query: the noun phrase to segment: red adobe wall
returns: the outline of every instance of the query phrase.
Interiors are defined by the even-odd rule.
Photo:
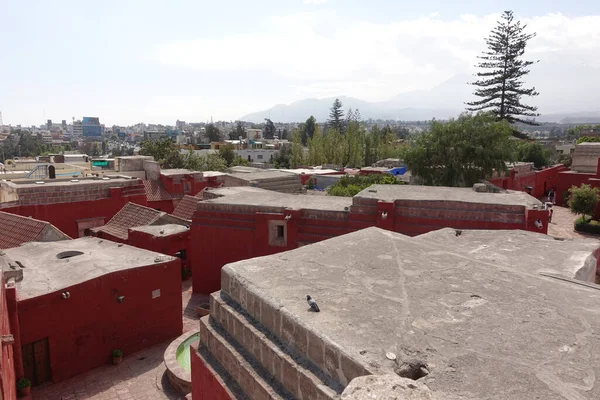
[[[136,247],[168,255],[175,256],[175,254],[181,250],[186,250],[187,259],[182,261],[182,265],[185,267],[189,267],[190,260],[189,256],[190,252],[190,230],[166,236],[157,237],[147,233],[130,229],[128,232],[128,237],[127,244]]]
[[[14,344],[4,343],[1,344],[0,370],[0,398],[5,399],[16,399],[16,377],[14,359],[14,347],[20,345],[17,339]],[[7,297],[2,274],[0,272],[0,333],[2,336],[15,334],[11,327],[10,309]]]
[[[523,206],[435,201],[408,201],[384,202],[373,199],[355,198],[349,212],[342,211],[286,210],[278,211],[264,207],[201,203],[194,216],[191,228],[190,261],[192,266],[193,290],[197,293],[210,293],[220,289],[220,270],[224,264],[285,251],[368,227],[374,226],[412,236],[447,227],[459,229],[523,229],[546,234],[548,212],[532,213]],[[286,246],[269,245],[269,221],[285,221],[287,238]],[[542,227],[534,226],[537,219],[541,219]]]
[[[18,309],[21,332],[21,344],[27,344],[48,337],[52,381],[57,382],[110,362],[111,350],[121,349],[125,357],[134,352],[178,336],[182,333],[181,273],[179,259],[113,273],[64,289],[70,292],[70,299],[63,299],[60,291],[19,302]],[[152,299],[152,292],[160,288],[160,297]],[[125,296],[123,303],[117,303],[117,296]]]
[[[530,174],[521,175],[515,174],[514,170],[510,171],[509,176],[490,179],[490,182],[504,189],[523,191],[526,191],[526,187],[532,187],[531,195],[534,197],[539,198],[546,196],[550,189],[555,188],[559,183],[560,178],[559,174],[564,171],[568,171],[568,168],[561,164],[552,167],[537,171]]]
[[[4,211],[49,222],[66,234],[73,238],[79,237],[79,233],[77,221],[87,219],[103,217],[105,224],[129,202],[147,206],[145,193],[140,185],[141,190],[118,188],[110,188],[105,194],[99,189],[95,194],[79,196],[76,191],[72,191],[63,198],[56,198],[62,200],[47,204],[39,204],[33,203],[33,199],[25,204],[20,202],[19,206],[1,209]],[[41,203],[44,196],[53,194],[40,193],[37,200]],[[71,201],[81,199],[80,201]]]
[[[174,210],[175,209],[174,200],[162,200],[158,201],[147,201],[147,207],[164,212],[171,214]]]

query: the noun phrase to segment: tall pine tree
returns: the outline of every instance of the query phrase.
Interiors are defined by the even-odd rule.
[[[513,11],[505,11],[497,25],[486,40],[488,51],[484,51],[482,56],[477,57],[481,60],[478,67],[487,71],[476,73],[480,79],[470,84],[478,87],[473,94],[483,99],[467,103],[469,111],[490,110],[498,120],[505,120],[510,123],[520,122],[533,125],[537,124],[530,118],[521,117],[538,117],[537,107],[526,105],[520,102],[523,96],[535,96],[539,94],[534,88],[524,89],[522,78],[530,72],[528,67],[535,62],[522,60],[527,42],[537,34],[529,34],[523,33],[527,25],[521,25],[520,21],[514,22]]]
[[[336,98],[330,110],[328,123],[329,127],[337,130],[341,133],[343,132],[344,124],[344,113],[342,108],[343,106],[340,100]]]

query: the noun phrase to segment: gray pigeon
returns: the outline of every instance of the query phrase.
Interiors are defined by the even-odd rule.
[[[307,301],[311,308],[314,312],[320,312],[320,310],[316,302],[312,299],[310,295],[307,295],[306,297]]]

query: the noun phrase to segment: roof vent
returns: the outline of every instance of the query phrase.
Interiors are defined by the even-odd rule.
[[[45,184],[45,182],[43,181],[36,181],[35,184]]]
[[[84,254],[83,252],[79,251],[65,251],[56,255],[56,258],[59,259],[66,259]]]

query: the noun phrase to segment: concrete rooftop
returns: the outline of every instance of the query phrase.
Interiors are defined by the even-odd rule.
[[[542,251],[536,254],[538,264],[532,268],[531,256],[521,257],[516,249],[511,257],[509,248],[501,248],[497,254],[505,262],[495,262],[493,258],[478,258],[451,243],[435,244],[375,228],[369,228],[291,251],[229,264],[224,268],[251,291],[280,308],[284,308],[303,325],[323,338],[340,346],[343,351],[375,375],[393,373],[400,362],[416,359],[427,363],[430,373],[418,381],[427,385],[439,399],[570,399],[600,399],[600,384],[594,382],[600,374],[600,286],[541,276],[537,266],[561,264],[553,258],[562,257],[565,263],[570,257],[568,253]],[[319,303],[320,313],[309,313],[305,298],[308,293]],[[454,237],[457,244],[471,236],[466,234]],[[396,363],[386,358],[386,352],[395,353]],[[537,239],[548,240],[542,234]],[[490,246],[490,254],[497,250]]]
[[[400,185],[374,185],[358,193],[355,197],[377,199],[390,202],[396,200],[439,201],[450,201],[474,203],[496,204],[507,205],[520,205],[530,208],[543,205],[540,201],[524,192],[516,191],[508,191],[505,193],[486,193],[476,192],[471,188],[442,187],[438,186]]]
[[[68,287],[97,278],[109,273],[155,264],[157,259],[162,263],[175,258],[157,253],[101,239],[88,237],[66,241],[40,243],[34,242],[25,244],[19,247],[8,249],[1,251],[9,258],[23,265],[23,280],[17,283],[17,292],[20,300],[31,298],[62,290]],[[83,254],[61,259],[57,258],[59,254],[68,251],[82,252]]]
[[[186,169],[161,169],[160,174],[166,176],[176,176],[180,175],[197,174],[202,174],[202,172],[201,171],[197,171]]]
[[[127,182],[138,179],[124,175],[111,175],[103,178],[95,177],[74,178],[60,179],[23,179],[7,181],[3,181],[3,184],[14,187],[19,188],[45,187],[46,186],[66,186],[93,185],[103,183],[105,184],[108,180],[112,183],[121,182]],[[37,184],[34,182],[42,182],[43,180],[44,184]]]
[[[253,187],[243,186],[238,187],[229,187],[206,190],[213,195],[221,196],[222,197],[211,199],[207,199],[199,203],[199,208],[204,204],[224,204],[235,205],[275,207],[295,209],[330,210],[331,211],[344,211],[346,207],[350,207],[352,203],[352,198],[348,197],[322,196],[311,196],[299,194],[293,194],[281,193]]]
[[[190,229],[183,225],[173,224],[166,224],[164,225],[149,225],[130,228],[131,231],[137,231],[147,233],[153,236],[158,237],[164,237],[188,231]]]
[[[268,179],[275,179],[283,177],[288,177],[290,172],[286,172],[277,170],[262,170],[258,172],[234,172],[230,173],[231,176],[248,181],[252,181]]]

